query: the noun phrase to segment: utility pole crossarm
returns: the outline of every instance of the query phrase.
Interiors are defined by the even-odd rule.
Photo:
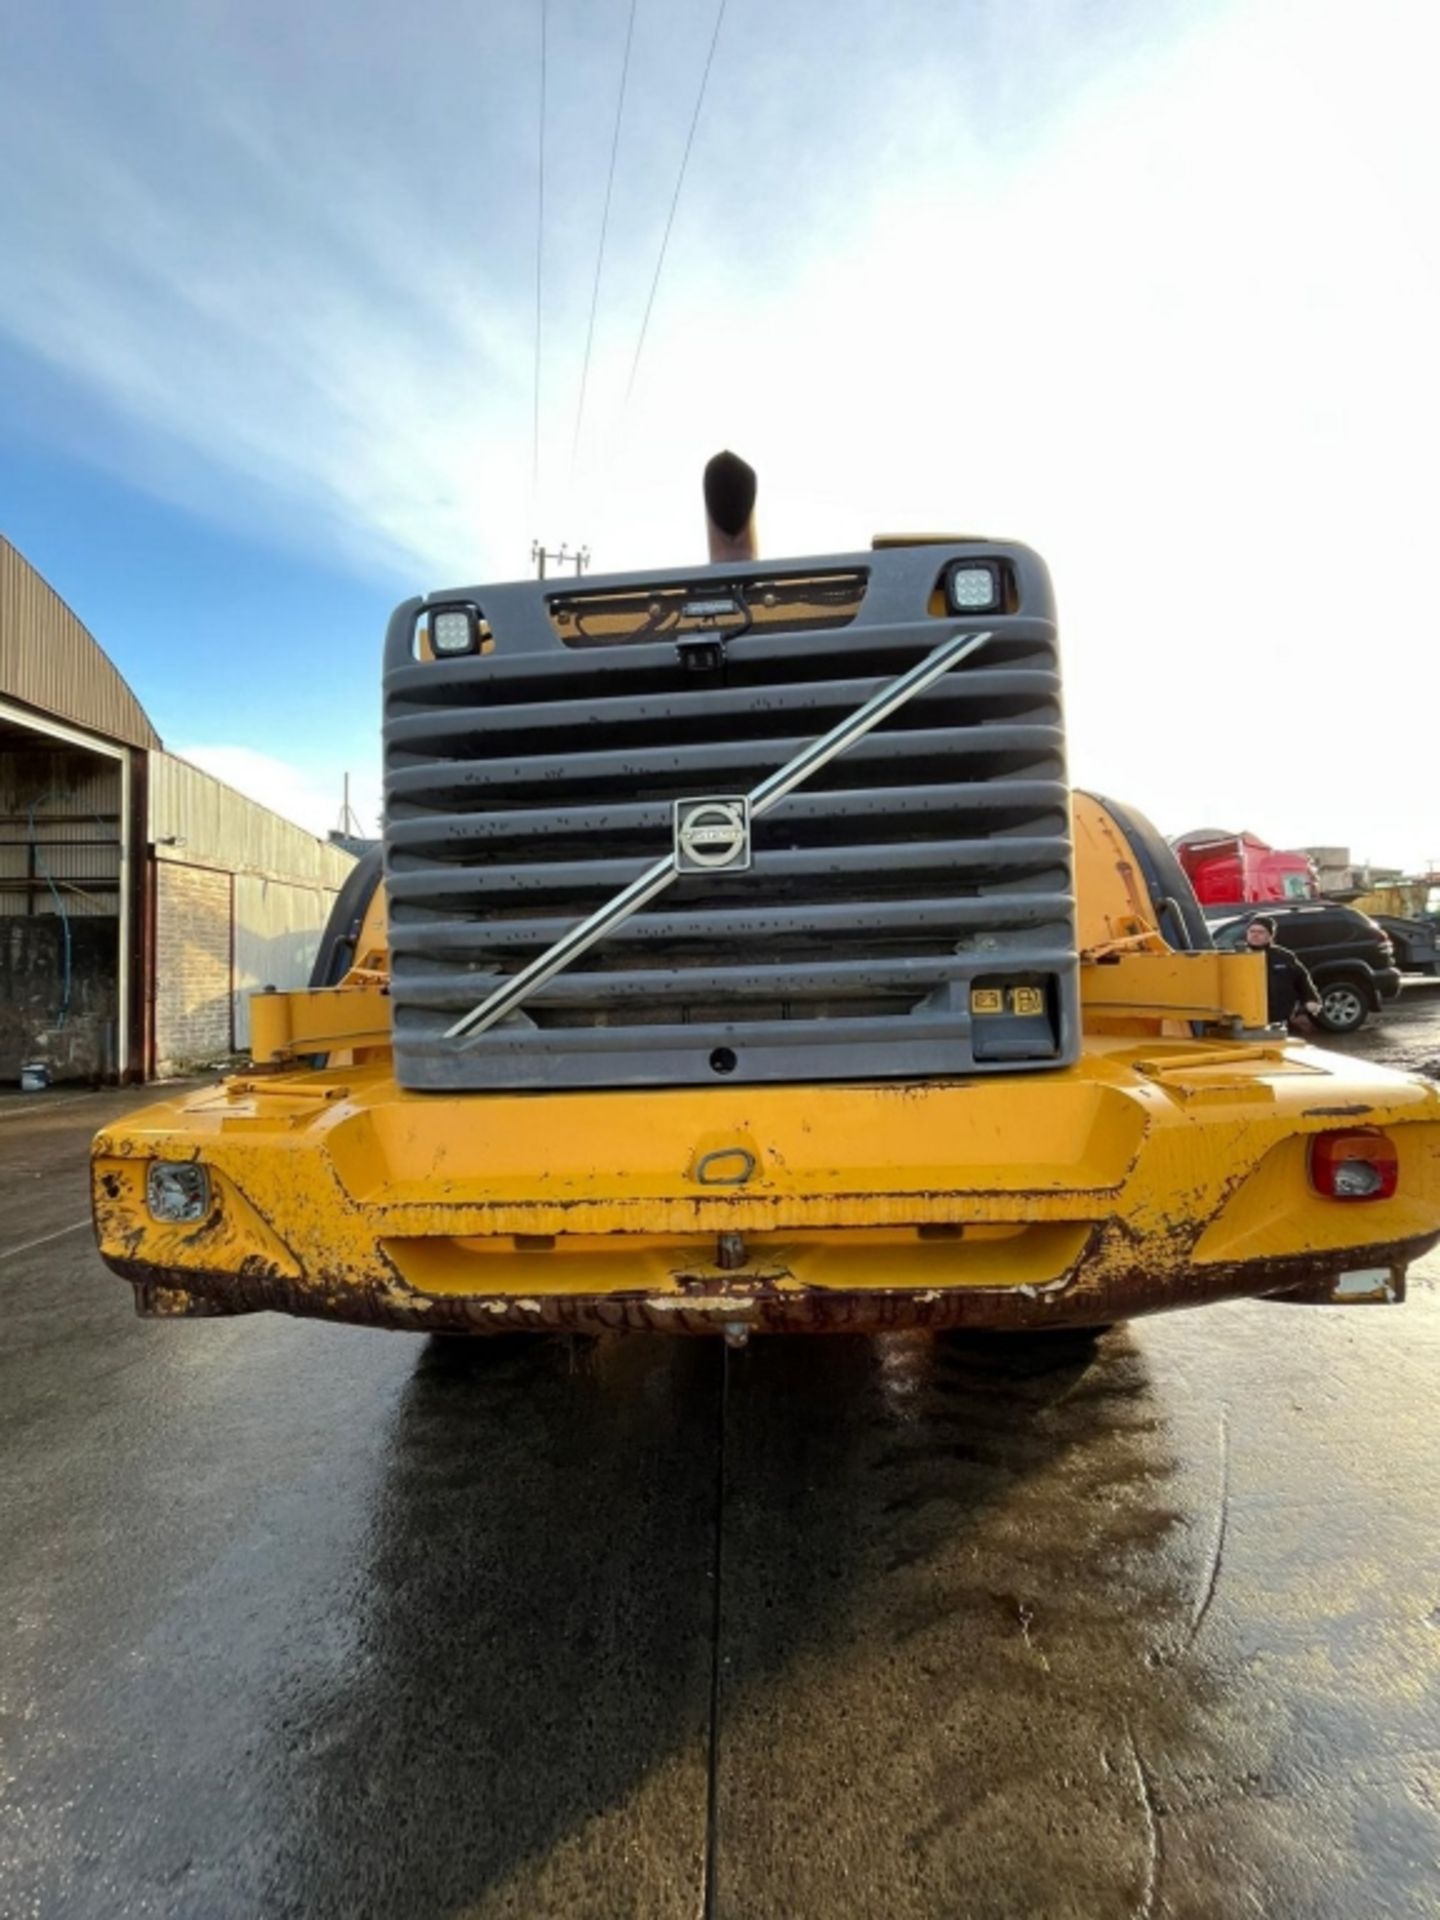
[[[565,542],[556,550],[547,550],[539,540],[532,540],[530,555],[531,561],[535,565],[538,579],[547,579],[547,563],[554,562],[557,568],[562,568],[572,562],[576,578],[582,577],[589,563],[590,553],[588,547],[580,547],[572,551]]]

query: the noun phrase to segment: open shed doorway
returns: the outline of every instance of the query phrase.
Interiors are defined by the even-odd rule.
[[[41,1070],[52,1085],[131,1077],[134,906],[131,900],[134,767],[129,749],[0,701],[0,1086]]]

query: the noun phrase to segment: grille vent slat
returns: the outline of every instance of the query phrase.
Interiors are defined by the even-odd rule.
[[[1066,868],[1068,849],[1051,837],[1009,841],[998,853],[994,842],[918,841],[855,846],[756,850],[751,871],[756,884],[810,882],[820,888],[874,876],[877,861],[883,862],[883,879],[903,873],[949,874],[964,885],[1001,884],[1008,875],[1041,873]],[[388,894],[393,903],[420,906],[448,902],[461,908],[469,901],[519,896],[597,894],[596,902],[636,880],[650,861],[630,859],[569,859],[560,864],[531,860],[442,866],[393,863]],[[679,887],[693,889],[705,882],[685,879]]]
[[[815,734],[794,734],[778,740],[734,738],[717,742],[498,758],[414,759],[403,749],[387,750],[387,790],[393,800],[472,800],[477,806],[503,799],[553,805],[559,792],[632,796],[639,788],[646,797],[687,797],[709,791],[745,791],[800,751]],[[982,727],[875,731],[815,777],[812,792],[870,776],[879,784],[892,782],[903,753],[907,778],[913,776],[910,760],[940,776],[961,756],[991,778],[1026,774],[1053,765],[1064,746],[1057,726],[1000,724]]]
[[[883,677],[812,684],[790,682],[764,687],[729,686],[646,696],[640,692],[598,699],[457,706],[395,714],[388,735],[391,751],[469,758],[477,735],[483,734],[490,754],[506,752],[504,742],[535,738],[617,739],[627,733],[639,744],[678,738],[712,739],[718,728],[740,721],[751,727],[761,723],[775,736],[792,730],[797,715],[817,731],[824,731],[858,707],[884,683]],[[964,680],[943,681],[915,699],[898,722],[914,728],[961,708],[970,724],[992,717],[1031,718],[1054,723],[1058,699],[1057,676],[1032,670],[990,671],[975,669]]]
[[[773,820],[787,832],[805,833],[818,828],[850,841],[870,816],[930,832],[932,820],[975,819],[990,833],[1030,832],[1041,822],[1045,830],[1065,833],[1069,798],[1064,784],[1054,780],[1011,780],[1002,785],[949,783],[832,791],[822,795],[803,788],[789,795]],[[664,801],[620,801],[599,805],[570,805],[542,810],[449,813],[418,809],[411,813],[392,806],[387,835],[392,860],[413,851],[441,855],[451,848],[484,847],[543,835],[552,845],[578,837],[591,842],[619,836],[628,847],[638,833],[663,839],[671,830],[671,809]]]
[[[863,572],[869,583],[853,620],[834,630],[757,629],[727,641],[712,670],[691,671],[671,640],[566,647],[547,618],[545,583],[465,591],[484,611],[496,648],[484,657],[416,661],[411,648],[416,602],[392,621],[386,672],[387,867],[397,1074],[411,1089],[587,1086],[921,1076],[1060,1064],[1074,1056],[1077,1022],[1072,860],[1058,671],[1047,578],[1025,548],[985,545],[1011,569],[1020,609],[985,622],[933,614],[948,549],[900,549],[814,565]],[[986,625],[995,635],[981,656],[943,678],[754,823],[752,870],[685,876],[469,1047],[445,1040],[445,1029],[670,850],[676,799],[745,793],[954,633]],[[1038,1052],[994,1051],[984,1018],[970,1019],[972,985],[997,981],[1037,982],[1047,1007]],[[714,576],[655,575],[597,584],[616,593],[678,580],[715,592]]]

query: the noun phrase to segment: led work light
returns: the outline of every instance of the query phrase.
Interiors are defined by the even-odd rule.
[[[478,609],[468,604],[430,608],[428,615],[428,636],[431,652],[438,658],[449,658],[478,653],[480,649],[480,617]]]
[[[951,567],[947,582],[947,594],[950,608],[957,613],[975,613],[999,610],[1003,602],[1003,583],[999,564],[994,562],[974,562],[966,561]]]

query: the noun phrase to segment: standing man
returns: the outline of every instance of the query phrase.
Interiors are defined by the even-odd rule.
[[[1276,922],[1272,916],[1262,914],[1250,919],[1245,936],[1247,948],[1266,954],[1268,1016],[1271,1023],[1290,1024],[1297,1021],[1297,1012],[1316,1017],[1321,1012],[1321,1002],[1311,975],[1295,952],[1275,942]]]

